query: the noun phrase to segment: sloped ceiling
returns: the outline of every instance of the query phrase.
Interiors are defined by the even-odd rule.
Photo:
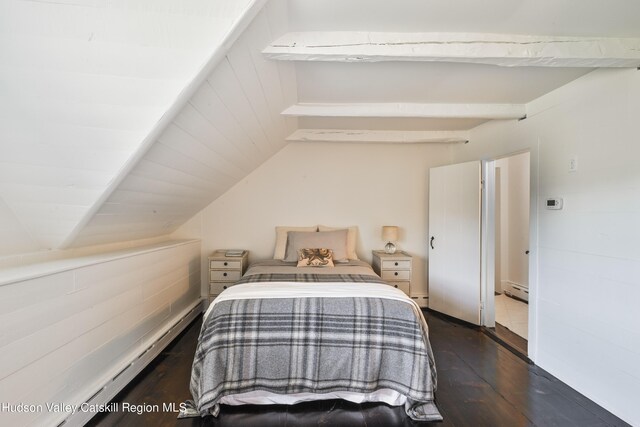
[[[339,141],[341,133],[365,140],[368,132],[392,143],[395,133],[412,142],[443,135],[450,141],[488,119],[522,118],[528,102],[600,66],[640,66],[640,2],[585,0],[578,3],[571,0],[453,0],[373,0],[259,0],[165,0],[105,1],[75,0],[51,2],[9,0],[0,4],[0,228],[0,254],[39,249],[89,245],[159,236],[171,232],[273,155],[290,140],[321,140],[323,132]]]
[[[0,3],[0,225],[0,255],[30,250],[59,247],[100,198],[144,140],[146,136],[229,33],[254,2],[249,0],[135,0],[129,1],[77,0],[40,1],[6,0]]]
[[[226,49],[221,49],[220,57],[212,60],[212,71],[202,74],[200,83],[193,86],[193,92],[173,115],[166,115],[173,118],[148,140],[148,150],[141,155],[117,184],[111,187],[94,211],[79,224],[68,240],[72,246],[82,246],[151,237],[170,233],[242,179],[283,147],[286,136],[295,130],[296,120],[283,117],[281,111],[296,100],[296,82],[293,65],[266,60],[261,53],[265,45],[279,35],[286,22],[286,4],[281,1],[271,1],[263,8],[261,4],[254,5],[249,15],[244,17],[248,24],[242,34]]]

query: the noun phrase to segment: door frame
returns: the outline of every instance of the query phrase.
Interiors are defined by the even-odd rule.
[[[481,162],[482,191],[481,198],[481,276],[480,280],[481,290],[481,325],[487,327],[495,328],[495,249],[496,219],[495,204],[496,198],[495,163],[497,159],[485,160]]]
[[[534,352],[537,347],[537,330],[535,321],[537,317],[537,249],[537,198],[538,178],[537,169],[533,167],[537,164],[537,156],[534,150],[526,149],[486,159],[481,160],[482,171],[481,220],[481,281],[481,325],[487,327],[495,327],[495,259],[496,237],[496,213],[495,209],[496,193],[496,183],[495,164],[497,160],[525,153],[529,153],[530,192],[529,197],[529,244],[530,248],[529,263],[529,295],[528,318],[529,337],[528,342],[528,357],[535,362]]]

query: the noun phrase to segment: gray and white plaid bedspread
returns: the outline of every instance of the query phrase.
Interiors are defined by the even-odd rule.
[[[398,300],[366,297],[348,298],[307,297],[303,298],[246,299],[223,301],[215,305],[203,324],[194,360],[190,385],[196,408],[200,415],[217,415],[219,411],[219,399],[223,396],[261,390],[282,394],[307,392],[316,393],[347,391],[366,393],[385,388],[395,390],[407,397],[406,412],[412,418],[418,420],[441,420],[440,415],[433,401],[436,384],[436,374],[431,349],[421,322],[413,306]]]
[[[236,284],[267,282],[285,282],[308,283],[316,282],[319,283],[341,282],[360,283],[373,283],[388,284],[377,276],[358,274],[324,274],[302,273],[265,273],[261,274],[246,275],[239,280]]]

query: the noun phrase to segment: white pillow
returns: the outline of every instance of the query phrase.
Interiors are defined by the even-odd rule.
[[[347,258],[351,260],[357,260],[359,259],[356,252],[358,226],[346,227],[330,227],[319,225],[318,227],[318,231],[331,231],[344,229],[348,229],[347,238]]]
[[[285,254],[287,245],[287,233],[290,231],[294,231],[317,232],[317,226],[302,227],[282,226],[276,226],[276,242],[274,254],[274,259],[282,260],[285,258]]]
[[[346,250],[347,234],[347,229],[333,231],[309,233],[307,232],[300,232],[292,231],[288,232],[288,238],[285,258],[284,261],[298,261],[298,251],[307,248],[323,248],[333,250],[333,261],[345,261],[348,259]]]

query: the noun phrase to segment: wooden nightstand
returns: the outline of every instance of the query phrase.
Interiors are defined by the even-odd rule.
[[[217,250],[208,257],[209,263],[209,302],[216,298],[223,290],[235,284],[242,276],[246,270],[248,265],[248,251],[244,250],[241,256],[226,256],[226,250]]]
[[[393,254],[388,254],[383,251],[376,250],[372,251],[373,257],[373,269],[380,277],[391,285],[401,290],[408,295],[410,295],[411,289],[412,263],[412,256],[405,252],[400,251]]]

